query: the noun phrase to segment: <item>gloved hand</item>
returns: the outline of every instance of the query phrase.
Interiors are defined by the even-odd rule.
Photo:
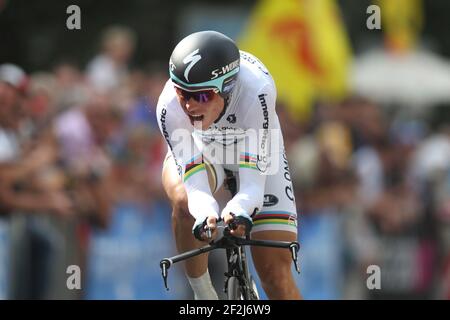
[[[201,241],[211,241],[215,239],[217,235],[217,217],[213,216],[208,216],[210,217],[197,219],[194,224],[192,232],[193,232],[195,238]],[[208,237],[208,232],[207,232],[209,229],[210,233]]]
[[[223,219],[225,223],[229,225],[231,234],[238,237],[242,237],[245,235],[249,235],[252,228],[253,224],[252,218],[247,214],[245,213],[235,214],[230,212],[223,215]]]

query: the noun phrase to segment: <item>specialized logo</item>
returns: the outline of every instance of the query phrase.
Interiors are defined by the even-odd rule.
[[[233,124],[236,123],[236,116],[235,114],[231,114],[227,117],[227,121]]]
[[[199,50],[200,49],[197,49],[195,50],[189,54],[183,59],[183,63],[186,64],[190,63],[189,64],[186,68],[185,73],[184,71],[184,76],[187,81],[189,81],[188,75],[193,66],[202,58],[200,54],[198,54]]]
[[[267,207],[269,206],[273,206],[277,204],[279,200],[275,195],[271,194],[265,194],[264,197],[264,202],[263,206]]]
[[[169,63],[170,71],[172,71],[173,72],[176,68],[175,64],[171,61],[173,60],[170,60]]]
[[[173,150],[173,147],[170,141],[169,133],[167,132],[166,119],[167,112],[166,108],[162,108],[160,117],[160,121],[163,134],[164,137],[171,150]]]
[[[212,75],[211,80],[212,80],[220,76],[224,75],[233,70],[239,66],[239,59],[238,59],[221,68],[216,69],[211,72]]]

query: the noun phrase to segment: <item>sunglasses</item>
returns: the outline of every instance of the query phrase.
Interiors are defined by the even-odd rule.
[[[192,97],[195,101],[202,103],[205,103],[213,99],[215,94],[216,93],[212,90],[200,91],[192,92],[186,91],[179,88],[176,88],[177,91],[182,97],[185,101],[189,101]]]

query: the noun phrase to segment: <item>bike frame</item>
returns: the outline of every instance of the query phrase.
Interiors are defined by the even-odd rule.
[[[226,277],[224,287],[225,294],[229,288],[228,284],[231,277],[235,276],[238,280],[241,291],[245,300],[255,300],[259,297],[256,292],[254,292],[251,281],[251,277],[247,261],[245,249],[243,246],[234,246],[236,247],[226,249],[227,262],[228,268],[225,274]]]

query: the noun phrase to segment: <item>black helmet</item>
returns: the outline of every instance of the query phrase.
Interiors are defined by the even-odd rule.
[[[239,71],[240,57],[240,53],[234,41],[219,32],[211,31],[204,31],[191,34],[180,41],[175,48],[172,53],[169,64],[169,69],[170,77],[175,86],[187,91],[199,91],[207,89],[213,89],[225,97],[230,93],[235,83],[236,78]]]

